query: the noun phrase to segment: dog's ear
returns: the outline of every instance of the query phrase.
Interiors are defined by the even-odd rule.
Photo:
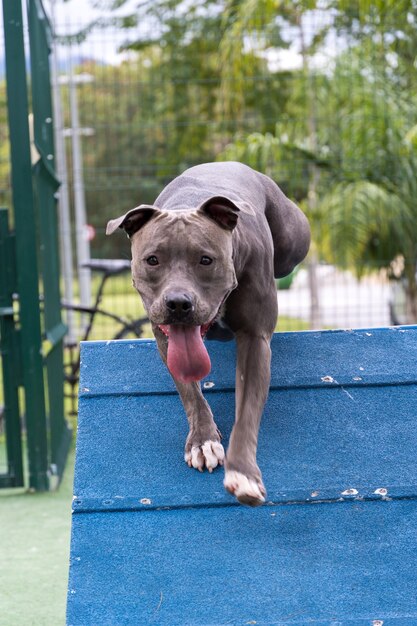
[[[254,212],[248,203],[239,201],[236,202],[226,197],[220,196],[215,196],[205,201],[198,209],[212,219],[222,227],[228,230],[233,230],[237,223],[239,211],[254,215]]]
[[[111,235],[118,228],[124,229],[128,236],[130,237],[141,228],[145,225],[145,223],[159,212],[157,208],[151,205],[141,205],[133,209],[132,209],[125,214],[115,219],[109,221],[106,228],[106,235]]]

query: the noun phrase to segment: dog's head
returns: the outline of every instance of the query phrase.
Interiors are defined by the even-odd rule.
[[[237,286],[232,254],[232,232],[237,222],[239,209],[229,199],[216,197],[208,200],[195,210],[185,210],[165,211],[149,205],[142,205],[108,223],[106,233],[111,234],[118,228],[123,228],[131,239],[132,253],[132,272],[133,284],[141,296],[150,320],[157,325],[182,324],[205,326],[215,318],[224,299]]]
[[[142,205],[109,222],[106,231],[109,235],[119,228],[124,229],[131,240],[132,252],[132,272],[133,284],[141,296],[149,318],[167,336],[175,336],[180,330],[184,337],[177,340],[197,350],[197,344],[187,336],[193,333],[203,335],[217,316],[227,295],[237,286],[233,257],[232,232],[237,224],[239,209],[231,200],[223,197],[212,197],[194,210],[162,210],[150,205]]]

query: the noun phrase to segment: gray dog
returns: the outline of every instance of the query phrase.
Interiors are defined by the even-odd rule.
[[[209,472],[225,462],[225,488],[241,502],[254,506],[264,503],[266,493],[256,458],[259,426],[270,383],[271,339],[277,320],[277,295],[274,277],[285,277],[308,254],[310,231],[306,217],[270,178],[240,163],[226,162],[205,164],[190,168],[167,185],[152,205],[142,205],[107,223],[107,235],[119,228],[123,228],[131,239],[133,284],[141,296],[152,326],[160,353],[174,380],[186,412],[190,428],[185,447],[185,462],[202,472],[205,466]],[[202,394],[199,381],[210,373],[210,360],[203,341],[206,334],[208,338],[227,339],[235,337],[237,344],[236,389],[236,416],[226,457],[211,410]]]

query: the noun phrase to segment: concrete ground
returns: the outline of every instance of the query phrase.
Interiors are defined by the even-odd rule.
[[[331,266],[319,266],[317,270],[319,290],[319,299],[321,323],[319,327],[328,328],[361,328],[386,326],[391,324],[389,314],[390,286],[388,281],[381,276],[375,275],[365,277],[360,281],[349,272],[343,272]],[[279,315],[309,320],[310,315],[310,295],[307,271],[303,269],[296,276],[290,289],[278,291]]]

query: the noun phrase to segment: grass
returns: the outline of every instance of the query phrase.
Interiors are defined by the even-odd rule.
[[[72,449],[59,491],[33,494],[22,490],[6,490],[0,493],[0,626],[60,626],[65,624],[66,595],[68,572],[74,454]]]

